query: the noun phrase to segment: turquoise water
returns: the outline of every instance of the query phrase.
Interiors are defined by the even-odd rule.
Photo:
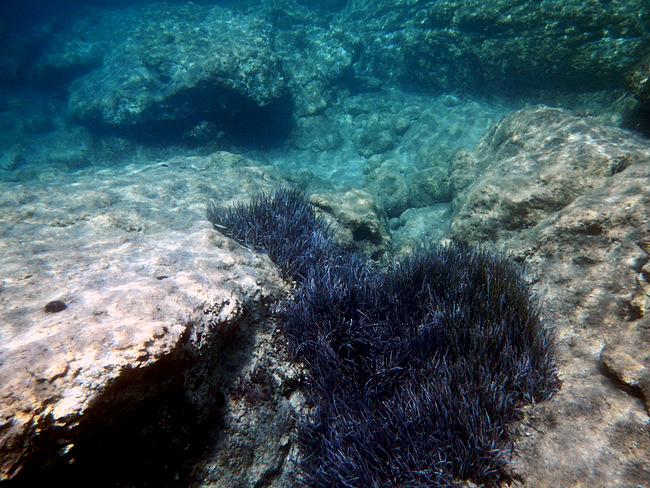
[[[594,33],[601,19],[584,20],[592,7],[580,2],[543,2],[537,14],[507,3],[502,16],[494,16],[488,2],[452,10],[442,2],[145,2],[61,2],[28,2],[7,7],[0,18],[3,59],[0,65],[2,148],[0,156],[0,177],[8,181],[41,178],[38,168],[55,168],[58,173],[166,158],[181,154],[203,154],[222,149],[240,153],[290,172],[306,168],[326,186],[362,185],[369,160],[398,158],[400,167],[425,164],[444,165],[458,149],[472,147],[491,124],[506,113],[531,102],[555,102],[564,95],[565,105],[607,112],[616,111],[603,100],[615,100],[623,86],[623,75],[646,45],[644,17],[633,15],[627,7],[601,9],[602,23],[618,18],[624,25],[601,35]],[[554,34],[561,38],[564,30],[574,32],[574,40],[546,52]],[[564,59],[583,64],[574,70],[564,69]],[[525,58],[527,50],[537,37],[545,39]],[[427,163],[421,162],[421,152],[436,153]],[[591,100],[579,101],[584,94],[598,93]],[[510,59],[517,47],[520,59]],[[565,3],[563,11],[553,5]]]
[[[454,193],[447,180],[449,164],[459,150],[470,149],[507,113],[538,102],[600,116],[605,123],[622,124],[633,101],[624,86],[625,75],[648,46],[647,11],[631,11],[634,1],[596,10],[587,2],[543,2],[531,11],[518,2],[495,4],[469,1],[456,7],[446,2],[333,1],[329,2],[285,1],[277,2],[76,2],[30,2],[12,5],[0,14],[0,39],[3,55],[0,64],[0,180],[17,184],[63,180],[98,171],[129,171],[172,160],[227,151],[247,158],[246,166],[261,166],[280,181],[297,186],[309,194],[360,189],[372,195],[395,243],[439,240],[444,234]],[[417,215],[445,216],[421,220]],[[607,32],[600,27],[616,22]]]

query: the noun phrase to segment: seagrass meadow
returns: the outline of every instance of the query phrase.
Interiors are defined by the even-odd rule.
[[[542,323],[528,282],[519,266],[500,255],[458,244],[425,249],[383,270],[336,243],[332,227],[317,215],[301,193],[291,188],[255,197],[250,204],[221,208],[211,203],[206,214],[216,229],[246,245],[269,255],[286,277],[296,281],[292,297],[282,304],[279,311],[293,357],[304,364],[308,372],[307,395],[313,410],[298,422],[304,485],[315,487],[351,486],[358,487],[450,487],[458,479],[491,484],[505,478],[513,442],[508,428],[522,406],[548,399],[558,388],[552,330]]]

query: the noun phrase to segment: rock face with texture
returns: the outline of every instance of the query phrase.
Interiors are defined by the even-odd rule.
[[[450,170],[450,180],[455,194],[453,236],[462,240],[496,240],[536,225],[544,218],[593,189],[599,187],[606,181],[629,166],[647,160],[650,156],[650,150],[646,143],[619,129],[602,127],[592,119],[573,115],[563,110],[540,106],[529,108],[506,117],[489,131],[473,151],[459,153],[453,161]]]
[[[390,248],[390,238],[387,229],[388,225],[385,218],[380,211],[372,195],[362,190],[353,189],[348,191],[331,194],[323,193],[310,195],[310,204],[334,218],[335,237],[345,249],[354,249],[359,251],[372,259],[380,260]]]
[[[51,48],[39,65],[42,71],[62,69],[59,65],[83,62],[87,73],[72,82],[69,91],[69,110],[76,119],[88,126],[147,135],[152,129],[163,133],[156,137],[177,137],[207,122],[216,124],[219,130],[236,131],[249,118],[259,117],[259,124],[267,124],[267,130],[277,130],[285,101],[286,89],[278,57],[271,51],[270,26],[261,20],[242,15],[235,15],[219,7],[200,7],[193,4],[157,4],[147,7],[134,7],[105,13],[87,34],[89,43],[102,48],[101,65],[91,69],[99,48],[89,49],[88,60],[78,61],[80,41],[72,42],[69,35]],[[85,27],[72,25],[73,32]]]
[[[508,116],[490,132],[478,146],[455,162],[455,182],[466,189],[456,194],[452,236],[465,240],[508,250],[534,274],[537,292],[543,304],[543,314],[557,329],[562,390],[550,401],[529,409],[522,424],[515,461],[525,486],[538,488],[562,486],[633,487],[650,485],[650,442],[649,427],[650,399],[650,323],[647,315],[650,210],[650,143],[623,131],[606,127],[564,111],[537,106]]]
[[[650,132],[650,54],[646,54],[627,74],[626,79],[627,86],[632,92],[637,102],[635,106],[631,107],[627,115],[626,125],[631,128],[640,132],[647,136]]]
[[[364,50],[358,65],[360,74],[366,73],[379,78],[425,89],[451,90],[460,88],[523,91],[536,87],[582,89],[588,86],[619,85],[625,73],[648,48],[648,7],[637,2],[593,3],[580,0],[535,2],[503,0],[454,2],[450,1],[423,2],[372,0],[352,0],[345,20],[356,27],[349,27],[350,32],[363,32]]]
[[[266,308],[285,293],[283,283],[270,260],[237,245],[214,230],[204,219],[205,202],[211,197],[230,202],[234,191],[248,188],[253,193],[270,189],[278,182],[243,159],[221,152],[210,157],[179,159],[155,165],[77,177],[76,182],[31,183],[27,186],[4,184],[2,191],[0,319],[0,454],[1,475],[28,486],[49,474],[64,476],[74,485],[95,471],[136,484],[143,479],[162,484],[176,477],[200,476],[204,486],[253,486],[262,480],[276,487],[291,469],[281,469],[292,446],[294,408],[290,400],[296,373],[286,366],[286,357]]]
[[[644,105],[649,107],[650,103],[650,55],[646,55],[628,74],[626,79],[628,87],[631,89],[636,99]]]

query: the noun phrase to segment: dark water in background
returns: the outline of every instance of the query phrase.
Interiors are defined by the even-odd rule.
[[[2,18],[8,25],[9,30],[16,31],[48,22],[65,20],[83,8],[87,7],[106,8],[115,8],[146,3],[144,0],[136,0],[132,1],[124,0],[96,0],[92,1],[74,0],[66,0],[52,1],[42,0],[18,1],[6,0],[2,2]]]

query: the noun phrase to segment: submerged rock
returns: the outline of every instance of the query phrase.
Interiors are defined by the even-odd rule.
[[[107,11],[95,21],[99,23],[86,42],[105,46],[101,65],[73,81],[69,89],[69,111],[75,119],[90,127],[164,140],[177,140],[205,121],[216,123],[220,129],[239,137],[256,137],[242,132],[245,126],[252,131],[259,125],[256,135],[271,132],[275,135],[287,125],[286,88],[279,59],[271,50],[270,26],[261,20],[243,15],[233,15],[230,11],[216,7],[201,7],[191,4],[162,4]],[[61,64],[61,58],[78,56],[78,47],[68,42],[55,46],[41,63],[43,71],[58,69],[47,62]],[[252,118],[259,124],[249,125]]]
[[[355,249],[374,260],[380,260],[390,248],[390,237],[387,230],[388,225],[385,218],[378,208],[373,196],[362,190],[353,189],[336,193],[320,193],[312,194],[309,199],[310,203],[318,209],[328,214],[334,219],[335,239],[346,249]]]
[[[449,91],[463,89],[486,91],[524,92],[536,88],[583,90],[587,88],[620,86],[624,74],[648,49],[648,7],[635,1],[610,2],[606,4],[574,0],[559,2],[546,2],[489,0],[418,2],[397,2],[385,0],[351,0],[343,15],[347,31],[359,33],[365,48],[356,67],[357,75],[372,77],[419,89]]]
[[[410,190],[405,176],[401,170],[399,163],[392,159],[385,162],[379,167],[369,172],[364,183],[364,188],[371,193],[376,196],[378,204],[388,218],[392,218],[397,217],[408,208]]]
[[[650,194],[647,183],[650,177],[650,143],[620,129],[606,127],[563,110],[535,107],[510,115],[489,132],[476,149],[462,155],[455,162],[454,180],[457,190],[451,234],[457,238],[509,250],[535,274],[536,290],[542,302],[544,316],[555,326],[559,342],[561,391],[549,402],[529,409],[520,427],[520,436],[514,458],[523,485],[538,488],[574,485],[595,487],[646,486],[650,481],[650,445],[648,427],[650,408],[650,363],[648,352],[650,323],[647,315],[649,282],[647,264],[650,260]]]
[[[452,236],[461,240],[498,240],[536,225],[542,220],[591,190],[599,187],[607,180],[631,165],[647,160],[650,156],[650,148],[647,143],[620,129],[602,126],[593,119],[574,115],[564,110],[539,106],[526,109],[507,116],[487,133],[474,150],[459,153],[452,163],[450,173],[451,185],[455,194]]]
[[[631,89],[636,99],[643,104],[650,107],[650,55],[646,55],[627,75],[626,79],[628,87]]]
[[[650,132],[650,54],[647,54],[627,73],[626,80],[627,87],[630,89],[637,103],[629,109],[626,118],[626,126],[643,133],[647,136]]]
[[[0,478],[16,478],[17,486],[33,486],[49,476],[62,476],[73,486],[80,486],[101,471],[104,483],[165,483],[194,476],[220,486],[252,486],[260,482],[288,476],[291,466],[283,467],[291,447],[294,405],[291,394],[297,373],[287,366],[282,344],[274,338],[275,327],[266,310],[269,304],[285,293],[281,278],[268,259],[236,244],[217,233],[204,219],[205,200],[214,196],[227,204],[234,196],[228,188],[263,191],[278,185],[271,176],[240,158],[223,152],[210,157],[178,159],[148,166],[84,176],[54,183],[2,184],[1,256],[0,351]]]

